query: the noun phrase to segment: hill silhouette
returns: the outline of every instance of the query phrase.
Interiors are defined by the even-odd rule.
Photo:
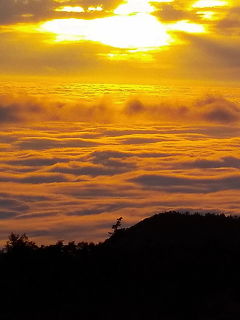
[[[120,249],[121,248],[125,250],[138,250],[154,248],[168,247],[175,246],[187,248],[197,248],[209,244],[223,246],[233,246],[240,245],[240,237],[239,233],[240,229],[240,220],[238,217],[226,216],[223,214],[218,214],[220,215],[210,213],[202,214],[197,213],[193,214],[187,213],[172,212],[160,213],[146,219],[127,229],[122,229],[114,233],[110,240],[106,240],[106,243]]]
[[[240,218],[221,215],[207,214],[203,215],[173,212],[168,212],[152,216],[127,229],[121,228],[121,218],[118,219],[109,238],[102,243],[97,244],[81,242],[77,244],[73,242],[66,244],[60,241],[54,245],[46,246],[38,246],[25,235],[10,234],[8,243],[0,254],[1,288],[0,320],[27,319],[49,319],[53,320],[98,319],[127,319],[175,320],[179,319],[204,320],[240,319]]]

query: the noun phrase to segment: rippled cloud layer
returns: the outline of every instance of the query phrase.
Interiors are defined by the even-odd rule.
[[[113,221],[120,216],[124,216],[127,226],[146,216],[163,210],[174,209],[205,209],[239,213],[240,165],[239,147],[240,143],[240,107],[236,101],[217,95],[209,95],[177,103],[162,98],[151,102],[136,97],[118,105],[105,99],[97,102],[52,102],[36,98],[2,96],[0,100],[0,117],[1,121],[0,140],[0,222],[1,238],[4,242],[9,232],[26,232],[38,242],[49,242],[61,239],[99,240],[106,237]]]

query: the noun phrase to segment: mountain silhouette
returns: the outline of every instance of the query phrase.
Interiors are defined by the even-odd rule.
[[[109,238],[102,243],[96,244],[82,242],[78,243],[72,242],[65,244],[61,241],[49,246],[38,246],[25,235],[11,234],[7,244],[0,254],[0,271],[1,299],[0,320],[24,319],[79,320],[113,319],[168,320],[188,319],[193,320],[234,320],[240,318],[240,221],[238,217],[210,214],[205,215],[173,212],[166,212],[148,218],[129,228],[121,228],[122,217],[114,224]]]
[[[148,249],[154,248],[158,249],[165,247],[170,247],[174,246],[188,248],[195,248],[202,247],[206,245],[233,246],[240,245],[240,219],[236,217],[207,213],[203,215],[198,213],[192,214],[188,213],[170,212],[157,214],[146,219],[127,229],[121,229],[114,233],[111,238],[106,240],[105,243],[119,249],[123,249],[129,251]]]

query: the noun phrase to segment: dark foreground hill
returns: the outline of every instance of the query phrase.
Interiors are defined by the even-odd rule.
[[[83,243],[76,244],[72,242],[66,245],[59,241],[56,245],[38,247],[25,236],[11,235],[7,246],[0,256],[0,279],[1,297],[0,320],[27,319],[36,320],[91,320],[111,319],[144,320],[175,320],[179,319],[204,320],[223,320],[240,319],[240,219],[235,217],[226,217],[222,215],[191,215],[172,212],[160,214],[144,220],[129,229],[121,229],[116,226],[110,238],[98,245]]]

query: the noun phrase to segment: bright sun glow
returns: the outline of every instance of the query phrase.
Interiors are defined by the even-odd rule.
[[[77,6],[73,7],[75,6],[62,6],[64,7],[60,7],[56,9],[55,10],[55,11],[62,12],[74,12],[79,13],[84,12],[84,9],[81,7]]]
[[[81,13],[85,12],[84,8],[83,8],[79,6],[63,6],[56,8],[55,11],[60,12],[77,13]],[[95,6],[97,7],[91,6],[87,8],[87,12],[99,11],[103,11],[103,8],[100,6]]]
[[[93,7],[95,6],[92,6],[88,7],[88,10],[89,12],[94,11],[103,11],[103,8],[101,6]]]
[[[167,3],[175,1],[173,0],[158,0],[154,1],[148,0],[129,0],[127,1],[126,1],[114,10],[114,12],[115,14],[126,15],[137,13],[151,13],[155,10],[153,4],[154,3]]]
[[[118,48],[142,50],[151,50],[168,45],[174,41],[171,35],[171,31],[180,31],[194,33],[198,33],[206,31],[203,25],[192,23],[186,20],[170,24],[163,24],[151,13],[155,11],[154,2],[163,3],[169,3],[175,0],[158,0],[154,1],[148,0],[129,0],[118,6],[114,11],[114,15],[107,17],[87,20],[71,18],[65,19],[57,19],[46,22],[41,25],[40,31],[49,32],[57,35],[54,41],[90,41],[99,42],[103,44]],[[84,12],[84,9],[80,7],[60,7],[59,11],[76,12]],[[89,7],[86,11],[101,11],[103,7]],[[197,3],[201,6],[202,2],[206,3],[219,2],[223,1],[212,1],[202,0]]]
[[[138,1],[132,0],[130,0],[125,3],[119,6],[114,12],[115,14],[126,15],[136,13],[150,13],[153,11],[153,7],[152,6],[148,1],[142,0],[136,0]]]
[[[170,44],[170,37],[163,26],[158,21],[155,17],[145,14],[139,14],[131,16],[115,16],[104,18],[88,20],[78,19],[58,19],[46,22],[40,27],[44,30],[57,34],[57,41],[89,40],[99,42],[113,47],[130,49],[133,48],[154,48],[164,46]]]
[[[168,30],[188,32],[189,33],[202,33],[206,31],[204,26],[199,24],[192,23],[187,20],[183,20],[185,21],[180,21],[173,24],[171,24],[168,26]]]
[[[202,18],[210,20],[214,20],[216,16],[216,12],[212,11],[197,11],[197,15],[198,13]]]
[[[214,7],[225,6],[229,3],[227,1],[219,0],[200,0],[198,1],[191,6],[194,8],[209,8]]]

